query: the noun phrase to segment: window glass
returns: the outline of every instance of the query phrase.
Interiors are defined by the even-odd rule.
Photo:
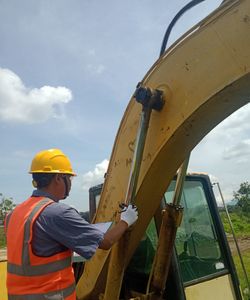
[[[100,198],[100,194],[96,194],[98,195],[95,195],[96,207],[97,208],[99,204]]]
[[[183,281],[186,282],[200,278],[209,275],[213,274],[225,268],[214,227],[207,202],[205,193],[201,181],[185,181],[181,201],[181,205],[185,208],[181,225],[178,229],[175,243],[180,265]],[[171,202],[173,197],[175,185],[175,181],[173,181],[165,195],[166,202]]]

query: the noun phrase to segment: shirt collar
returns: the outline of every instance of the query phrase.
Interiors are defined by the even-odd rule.
[[[58,202],[57,198],[56,200],[54,196],[47,192],[42,190],[36,189],[38,190],[34,190],[32,194],[32,197],[44,197],[49,198],[55,201],[56,202]]]

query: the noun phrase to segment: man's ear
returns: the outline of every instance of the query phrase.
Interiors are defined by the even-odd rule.
[[[61,174],[55,174],[54,178],[53,178],[55,182],[55,183],[59,183],[60,182],[62,178]]]

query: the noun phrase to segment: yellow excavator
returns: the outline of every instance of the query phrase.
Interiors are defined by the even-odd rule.
[[[165,51],[163,44],[160,56],[136,88],[122,119],[115,141],[104,183],[90,190],[90,214],[93,222],[116,222],[119,218],[118,208],[122,202],[136,204],[139,212],[139,219],[123,238],[108,251],[99,249],[92,259],[84,263],[83,270],[77,265],[77,298],[81,300],[155,299],[182,300],[238,300],[243,299],[234,265],[212,191],[211,184],[207,175],[199,174],[186,174],[190,154],[193,148],[219,123],[250,100],[250,0],[226,0],[207,17],[192,28]],[[1,277],[5,273],[1,270]]]
[[[159,208],[147,228],[145,233],[126,268],[119,297],[121,299],[211,299],[211,286],[209,281],[221,277],[225,277],[217,282],[225,285],[220,294],[217,286],[216,291],[216,299],[242,299],[238,280],[225,233],[221,222],[213,189],[214,183],[211,183],[209,176],[203,173],[189,173],[185,175],[180,202],[179,212],[163,219],[161,215],[166,213],[165,210],[172,210],[168,206],[172,201],[177,185],[177,176],[173,179],[163,197]],[[85,218],[90,220],[95,218],[96,210],[99,204],[103,184],[89,188],[89,212],[83,214]],[[84,264],[74,263],[76,281],[77,283],[84,269]],[[172,236],[171,227],[180,224],[176,234],[173,250],[167,245],[172,244],[169,240]],[[233,298],[226,282],[230,273],[230,283],[237,292],[239,297]],[[152,289],[156,292],[160,286],[161,297],[153,297]],[[102,299],[96,290],[90,299]],[[208,288],[209,298],[204,298],[204,293],[201,289]],[[182,213],[182,221],[179,219],[176,225],[176,216],[180,217]],[[166,230],[161,229],[162,223],[167,226]],[[195,284],[197,296],[194,296],[194,288]],[[164,274],[159,267],[165,269]],[[208,282],[202,285],[197,283]],[[168,269],[165,265],[169,263]]]
[[[235,111],[250,101],[250,0],[232,0],[223,2],[221,6],[189,31],[166,50],[160,56],[136,88],[122,119],[115,141],[109,165],[93,222],[115,221],[120,202],[135,203],[139,211],[139,219],[132,229],[126,236],[109,251],[99,250],[91,260],[85,263],[83,273],[77,283],[77,295],[79,299],[100,299],[111,300],[120,299],[221,300],[242,299],[237,277],[223,229],[214,205],[206,196],[209,184],[190,175],[190,180],[185,180],[189,154],[193,148],[218,124]],[[147,242],[154,226],[158,236],[158,242],[151,243],[152,248],[156,245],[151,264],[145,264],[144,269],[152,268],[140,273],[134,262],[140,262],[140,249],[142,242]]]

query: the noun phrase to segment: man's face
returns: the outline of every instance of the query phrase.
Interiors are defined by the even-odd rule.
[[[63,174],[62,179],[63,177],[64,185],[64,200],[67,196],[68,198],[69,193],[71,189],[71,184],[72,184],[71,182],[73,178],[73,176],[68,174]]]
[[[59,200],[64,199],[68,196],[71,189],[71,181],[73,177],[74,176],[72,176],[68,174],[56,174],[55,178],[57,189],[57,197]]]

